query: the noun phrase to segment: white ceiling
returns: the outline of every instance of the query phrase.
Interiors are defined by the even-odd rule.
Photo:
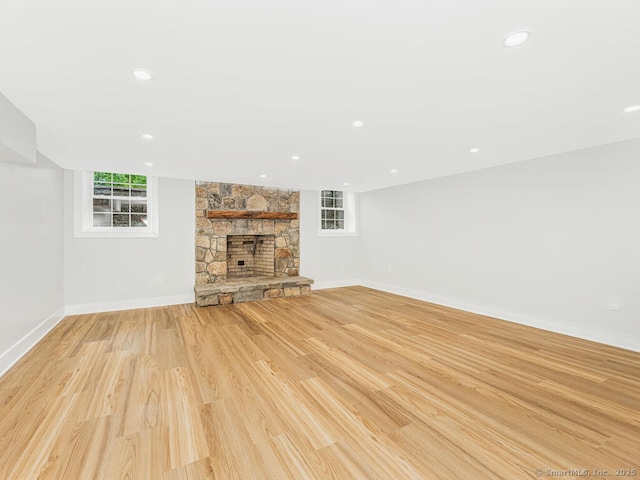
[[[39,150],[65,168],[117,170],[164,176],[312,189],[339,188],[363,191],[554,154],[640,136],[640,113],[623,113],[624,107],[640,103],[640,0],[106,0],[0,0],[0,91],[37,124]],[[534,36],[524,46],[508,49],[500,45],[505,35],[517,29],[530,29]],[[150,83],[137,81],[129,72],[139,66],[155,74]],[[149,142],[139,136],[147,131],[156,137]],[[353,120],[364,120],[364,128],[352,128]]]

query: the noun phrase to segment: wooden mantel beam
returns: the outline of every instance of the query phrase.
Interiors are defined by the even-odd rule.
[[[207,210],[206,214],[207,218],[214,219],[280,219],[293,220],[298,219],[298,213],[282,212],[258,211],[223,210]]]

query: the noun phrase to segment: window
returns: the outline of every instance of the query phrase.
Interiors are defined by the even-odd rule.
[[[76,213],[75,232],[78,237],[124,237],[157,236],[157,213],[156,202],[154,197],[157,183],[154,178],[141,175],[107,172],[75,172],[75,198]]]
[[[340,191],[326,190],[321,191],[321,230],[344,230],[344,223],[345,219],[344,214],[344,192]]]
[[[93,178],[92,201],[93,227],[140,228],[146,228],[148,221],[147,208],[148,204],[147,195],[147,176],[105,172],[93,172]]]
[[[331,190],[322,190],[320,193],[320,218],[319,233],[322,235],[356,235],[355,206],[355,194],[347,192]]]

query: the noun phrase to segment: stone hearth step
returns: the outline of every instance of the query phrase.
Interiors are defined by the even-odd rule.
[[[293,276],[291,277],[251,277],[229,280],[223,283],[198,285],[194,287],[196,302],[199,307],[222,305],[275,298],[309,295],[314,280],[306,277]]]

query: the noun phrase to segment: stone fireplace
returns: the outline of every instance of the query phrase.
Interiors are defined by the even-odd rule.
[[[200,307],[287,296],[309,295],[313,280],[299,276],[300,259],[299,238],[299,191],[257,186],[210,182],[196,182],[196,269],[196,302]]]

